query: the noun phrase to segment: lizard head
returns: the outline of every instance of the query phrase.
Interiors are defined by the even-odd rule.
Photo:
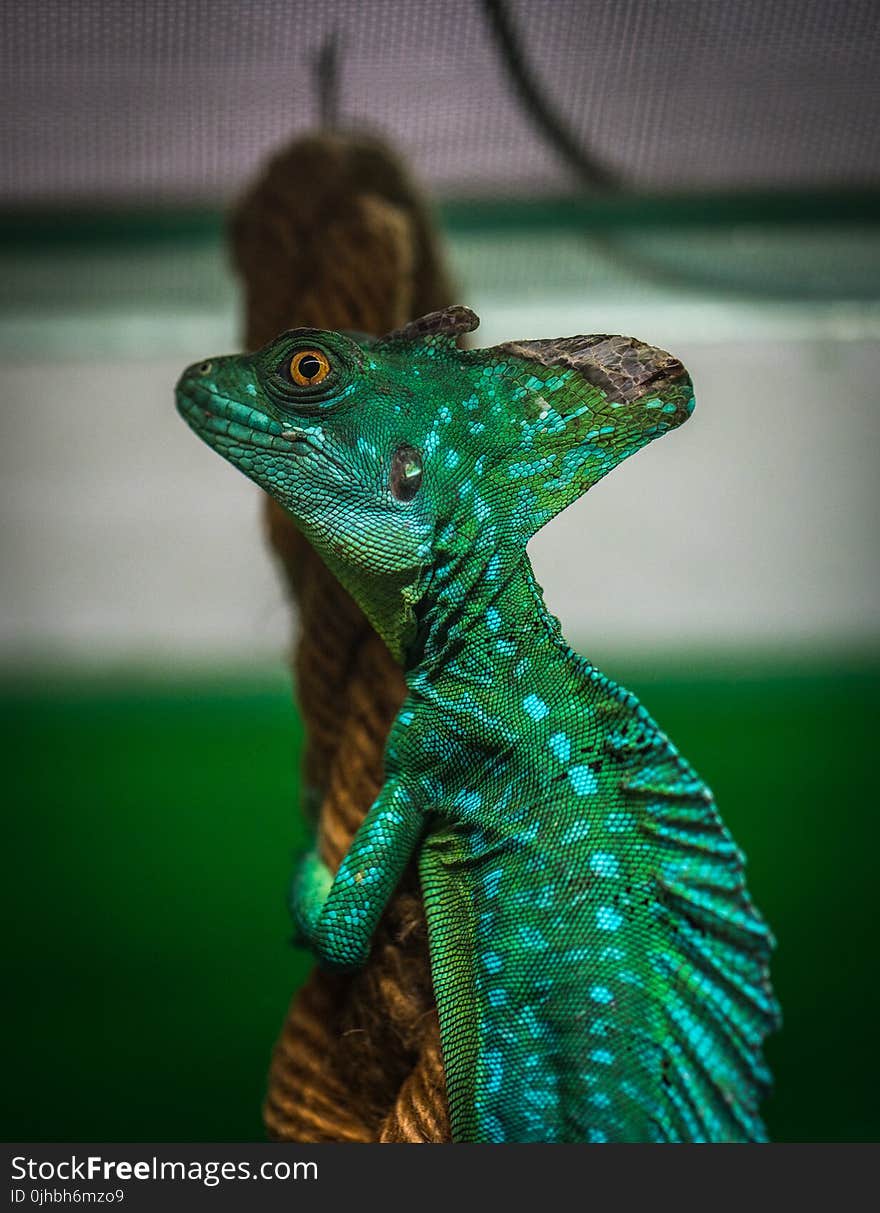
[[[210,445],[263,488],[290,513],[398,657],[403,657],[415,634],[418,603],[442,582],[437,569],[460,571],[465,580],[519,558],[530,536],[626,457],[686,419],[694,407],[690,381],[681,364],[671,356],[628,337],[594,336],[510,343],[487,349],[461,350],[455,340],[479,322],[467,308],[451,308],[421,319],[381,339],[308,329],[289,330],[253,354],[214,358],[186,369],[177,386],[178,409],[190,426]]]

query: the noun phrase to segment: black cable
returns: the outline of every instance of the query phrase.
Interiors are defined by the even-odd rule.
[[[612,191],[621,187],[620,177],[580,145],[542,91],[539,83],[527,60],[502,0],[482,0],[494,36],[499,46],[501,57],[527,115],[584,183],[594,190]]]
[[[502,60],[521,103],[528,117],[581,180],[591,190],[623,195],[629,193],[620,177],[580,145],[544,93],[536,76],[528,62],[503,0],[481,0]],[[750,284],[735,282],[701,268],[659,263],[646,251],[630,247],[618,237],[585,229],[582,236],[591,242],[596,251],[618,262],[623,268],[664,286],[692,289],[711,289],[733,295],[752,296],[759,293],[767,297],[786,298],[790,293],[784,287],[774,290],[765,286],[760,291]]]

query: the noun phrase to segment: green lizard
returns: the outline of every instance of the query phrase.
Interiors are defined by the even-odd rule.
[[[418,848],[454,1140],[460,1141],[735,1141],[764,1139],[757,1103],[769,1080],[760,1046],[779,1018],[767,973],[772,937],[747,896],[741,855],[721,822],[709,791],[636,699],[569,648],[543,602],[525,551],[530,536],[631,453],[684,421],[693,410],[692,384],[678,360],[630,338],[600,336],[514,343],[463,352],[455,339],[478,324],[473,312],[453,307],[380,339],[302,329],[287,332],[255,354],[218,358],[187,369],[177,387],[178,408],[193,430],[288,510],[405,666],[409,693],[387,739],[385,783],[334,878],[313,852],[297,868],[290,901],[299,936],[328,967],[358,967],[368,955],[372,933],[409,859]]]

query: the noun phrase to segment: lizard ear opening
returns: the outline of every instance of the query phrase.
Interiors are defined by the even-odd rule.
[[[454,343],[459,336],[475,331],[479,325],[479,317],[470,309],[460,305],[453,305],[442,310],[433,312],[412,321],[388,334],[380,340],[382,344],[395,344],[399,342],[428,341],[444,339]]]
[[[505,343],[479,355],[493,354],[512,398],[518,433],[513,451],[496,473],[517,494],[516,519],[526,539],[636,450],[687,420],[694,408],[691,380],[681,363],[669,354],[626,336],[593,335],[549,340]]]

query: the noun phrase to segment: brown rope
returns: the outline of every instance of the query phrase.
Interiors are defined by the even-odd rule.
[[[425,205],[396,158],[376,140],[324,134],[300,139],[276,156],[239,204],[231,228],[233,256],[246,293],[246,342],[253,349],[291,326],[309,326],[381,333],[453,302]],[[450,1138],[438,1025],[429,971],[424,913],[415,873],[410,871],[383,919],[367,966],[351,977],[335,977],[316,970],[293,1000],[271,1063],[264,1119],[269,1136],[284,1141],[441,1142]],[[265,509],[269,538],[298,607],[300,629],[293,667],[306,733],[304,777],[324,859],[335,869],[380,787],[385,736],[405,692],[401,672],[360,611],[284,513],[267,498]]]

